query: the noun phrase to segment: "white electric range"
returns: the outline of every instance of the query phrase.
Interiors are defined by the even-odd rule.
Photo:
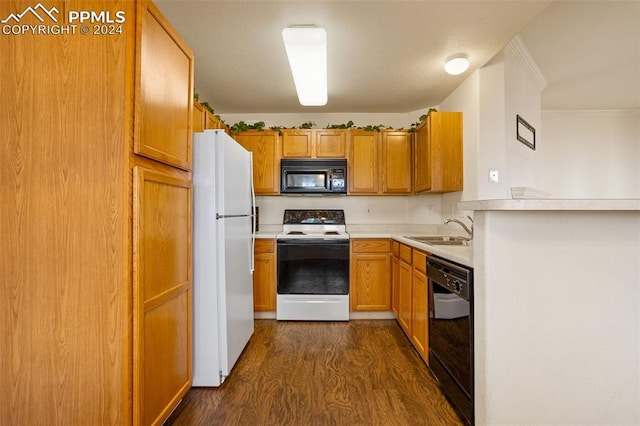
[[[277,305],[276,320],[323,321],[349,321],[349,236],[347,232],[343,210],[285,210],[283,221],[283,232],[277,235],[277,260],[278,264],[277,293]]]

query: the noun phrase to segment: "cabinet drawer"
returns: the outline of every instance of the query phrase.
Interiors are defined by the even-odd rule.
[[[392,241],[392,255],[396,257],[399,257],[400,255],[400,243],[396,241]]]
[[[390,239],[359,239],[355,240],[352,240],[352,253],[389,253],[391,250],[390,243]]]
[[[422,272],[426,274],[426,263],[427,253],[424,252],[416,249],[413,249],[413,265],[417,270]]]
[[[274,240],[272,239],[256,239],[255,242],[255,247],[254,249],[255,253],[274,253],[275,251],[274,245]]]
[[[405,262],[411,264],[412,262],[412,248],[409,246],[402,244],[400,244],[400,259]]]

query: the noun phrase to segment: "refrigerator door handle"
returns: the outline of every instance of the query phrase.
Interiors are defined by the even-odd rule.
[[[218,213],[216,213],[216,220],[228,218],[246,217],[248,216],[244,214],[226,215],[221,215]]]
[[[249,166],[250,171],[251,193],[251,200],[252,204],[251,208],[252,214],[252,238],[250,258],[251,259],[250,266],[250,272],[252,276],[255,269],[255,250],[256,228],[256,201],[254,184],[253,167],[253,153],[249,152],[250,165]]]

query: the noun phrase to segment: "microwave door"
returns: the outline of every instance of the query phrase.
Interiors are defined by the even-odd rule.
[[[309,192],[323,192],[328,190],[328,172],[323,170],[313,171],[306,170],[304,171],[300,171],[288,170],[285,175],[285,180],[286,190],[290,191]]]

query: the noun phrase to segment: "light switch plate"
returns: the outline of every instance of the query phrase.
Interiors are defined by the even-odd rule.
[[[499,182],[499,173],[497,169],[489,169],[489,182],[491,183],[495,183]]]

